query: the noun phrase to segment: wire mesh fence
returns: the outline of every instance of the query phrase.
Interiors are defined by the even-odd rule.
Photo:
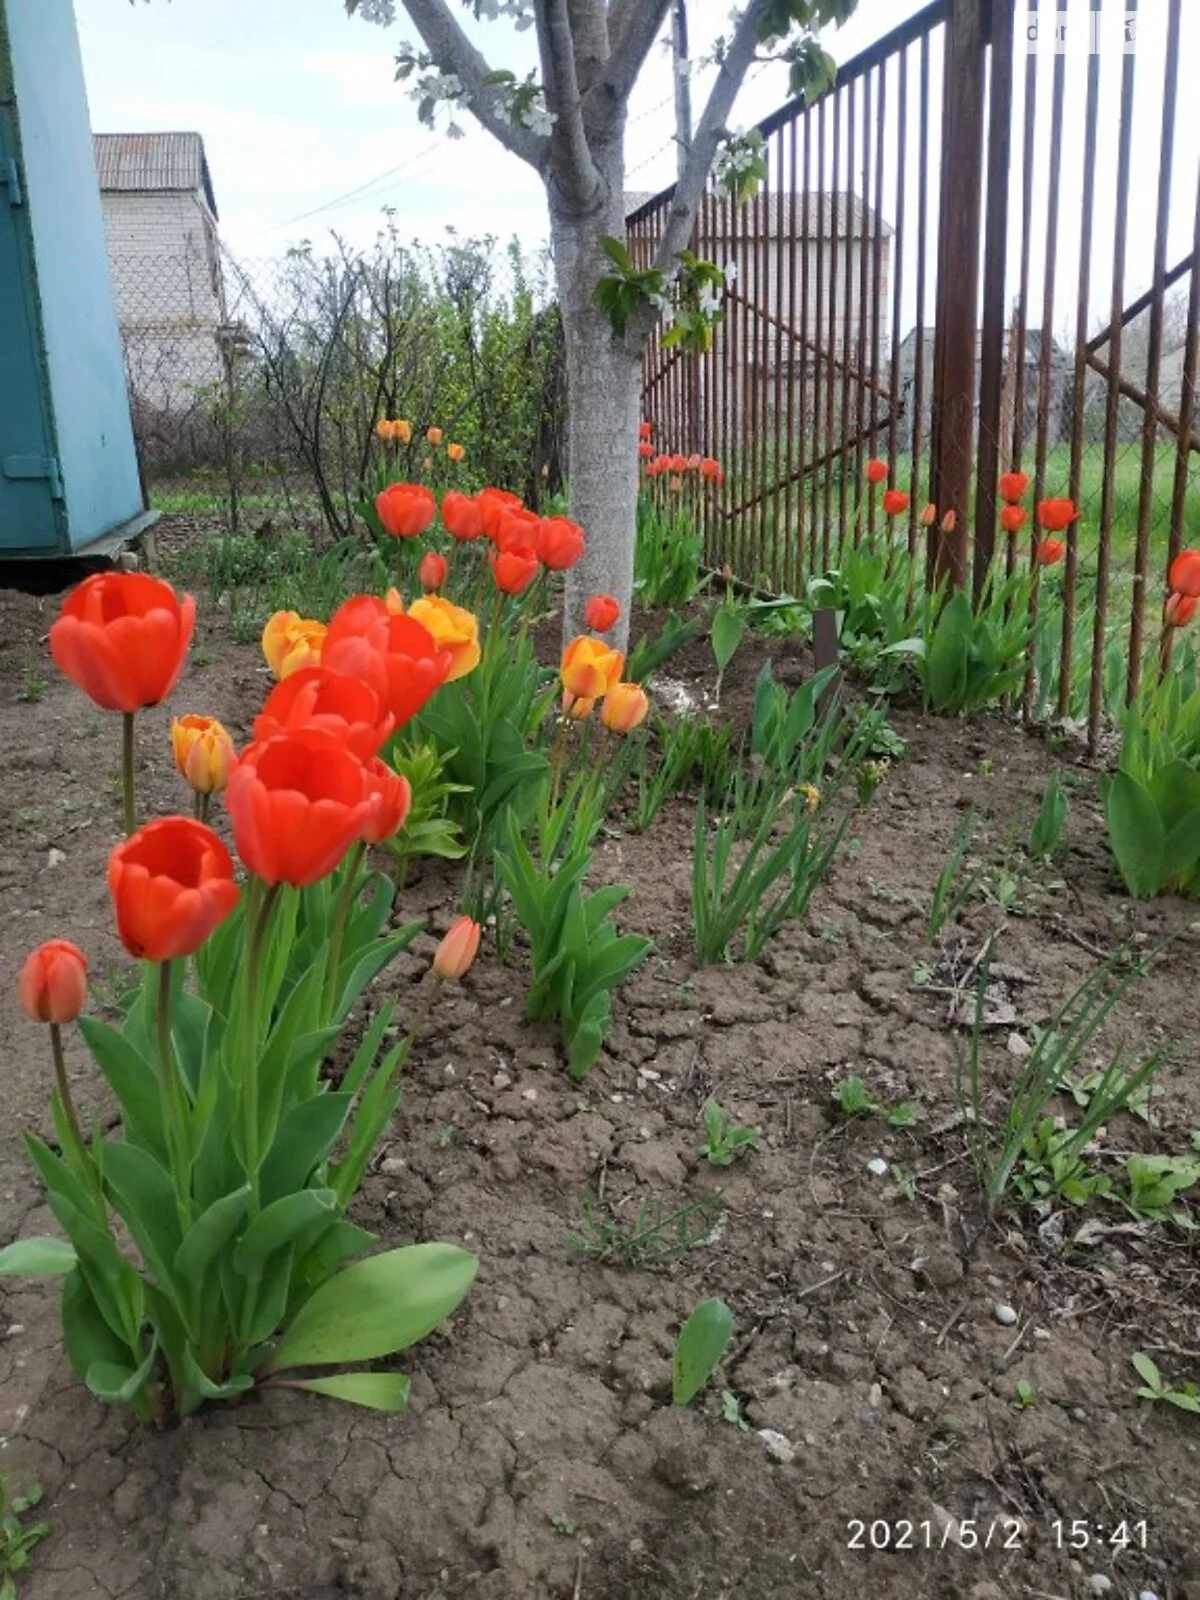
[[[564,410],[560,328],[540,262],[480,240],[437,250],[409,249],[387,234],[371,250],[295,251],[280,260],[198,259],[186,238],[168,253],[118,256],[111,261],[137,439],[150,503],[165,512],[188,514],[240,534],[296,527],[321,540],[348,535],[381,459],[374,428],[379,418],[405,418],[413,424],[411,442],[390,446],[389,463],[397,474],[422,470],[426,456],[437,456],[432,475],[452,476],[444,445],[458,442],[466,453],[453,475],[465,488],[488,481],[512,483],[534,503],[561,484],[560,426]],[[442,430],[438,447],[425,438],[429,427]]]
[[[1041,30],[1061,29],[1057,48],[1030,47],[1039,20],[1035,0],[938,0],[839,71],[835,88],[811,107],[793,102],[760,124],[769,176],[746,206],[708,199],[692,246],[735,278],[711,352],[695,357],[652,341],[645,364],[645,410],[664,449],[719,457],[725,486],[702,500],[706,560],[761,588],[792,593],[838,560],[847,543],[882,536],[889,519],[863,479],[866,460],[882,456],[910,505],[889,524],[897,545],[929,569],[973,580],[978,595],[992,566],[1034,568],[1037,619],[1025,695],[1025,714],[1082,719],[1094,744],[1103,718],[1131,696],[1158,647],[1168,561],[1183,544],[1200,542],[1200,435],[1195,426],[1200,226],[1200,129],[1180,108],[1180,76],[1200,60],[1200,15],[1172,0],[1139,14],[1132,0],[1063,0]],[[1010,470],[1031,477],[1027,505],[1053,495],[1074,498],[1083,515],[1066,533],[1062,565],[1037,568],[1035,521],[1003,527],[996,484]],[[630,218],[631,252],[651,254],[673,194],[666,190]],[[932,503],[938,516],[927,535],[920,514]]]

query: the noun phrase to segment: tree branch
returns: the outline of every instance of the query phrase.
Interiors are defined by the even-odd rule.
[[[547,107],[557,120],[551,139],[549,157],[559,191],[574,205],[585,208],[593,204],[602,189],[602,181],[592,156],[585,128],[567,0],[535,0],[535,15]]]
[[[669,273],[675,265],[675,257],[688,246],[710,169],[730,114],[758,47],[757,29],[767,0],[750,0],[740,19],[696,131],[684,171],[675,188],[654,264],[656,268]]]
[[[445,0],[403,0],[404,7],[440,71],[456,75],[462,85],[468,107],[483,127],[509,151],[540,171],[544,171],[549,155],[550,141],[512,123],[496,103],[496,91],[484,82],[492,70],[451,13]]]
[[[639,4],[624,7],[624,18],[618,13],[610,23],[613,45],[606,68],[591,92],[594,97],[603,94],[610,97],[614,111],[626,104],[647,57],[666,19],[672,0],[640,0]]]

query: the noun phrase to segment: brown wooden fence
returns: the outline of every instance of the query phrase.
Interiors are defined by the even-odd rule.
[[[978,593],[992,565],[1031,562],[1036,531],[998,532],[997,477],[1021,469],[1033,479],[1029,500],[1068,495],[1083,508],[1061,567],[1044,571],[1033,604],[1042,608],[1025,699],[1027,717],[1076,717],[1095,742],[1104,717],[1133,692],[1158,640],[1167,565],[1181,544],[1200,543],[1200,440],[1195,413],[1200,290],[1200,120],[1180,113],[1179,92],[1200,70],[1200,9],[1171,0],[1059,0],[1057,12],[1034,0],[938,0],[839,70],[836,87],[810,108],[794,101],[763,122],[769,178],[747,205],[706,200],[693,248],[737,272],[711,353],[686,356],[652,341],[645,365],[645,411],[664,450],[717,455],[728,476],[703,509],[707,560],[766,590],[794,593],[883,517],[862,476],[868,457],[888,459],[894,485],[909,491],[908,548]],[[631,250],[650,250],[672,195],[666,190],[630,218]],[[918,517],[926,503],[956,513],[953,533],[924,532]],[[1057,50],[1044,44],[1046,29],[1066,26]]]

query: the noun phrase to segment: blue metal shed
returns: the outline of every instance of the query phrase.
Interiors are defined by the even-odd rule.
[[[71,0],[0,0],[0,559],[59,556],[112,549],[148,527],[133,435],[119,329],[109,271],[81,58]]]

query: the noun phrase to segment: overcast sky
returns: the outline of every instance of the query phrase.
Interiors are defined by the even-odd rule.
[[[303,238],[321,244],[333,227],[357,244],[370,242],[386,205],[395,208],[399,234],[436,243],[451,225],[465,235],[517,236],[534,247],[546,237],[544,198],[537,178],[464,115],[465,139],[453,141],[418,124],[415,107],[393,77],[394,49],[414,32],[404,17],[389,31],[346,17],[341,0],[75,0],[94,128],[98,131],[198,130],[205,138],[225,242],[242,258],[272,258]],[[1147,285],[1152,262],[1167,0],[1141,0],[1127,299]],[[631,106],[628,189],[655,192],[676,175],[669,55],[656,47]],[[1200,0],[1185,0],[1169,255],[1173,261],[1190,247],[1200,148],[1200,122],[1190,102],[1200,75]],[[1064,216],[1053,323],[1062,332],[1071,322],[1077,266],[1087,51],[1069,49],[1062,175]],[[1096,231],[1095,312],[1102,321],[1111,275],[1121,17],[1119,0],[1107,0]],[[919,9],[923,0],[860,0],[857,15],[824,42],[843,63]],[[1045,95],[1036,132],[1032,324],[1037,326],[1049,160]],[[523,72],[533,64],[532,39],[502,21],[474,29],[493,65]],[[732,120],[748,126],[775,108],[787,93],[783,68],[754,70]],[[696,54],[700,54],[727,19],[731,0],[690,0]],[[894,152],[888,151],[884,211],[894,210]],[[1056,0],[1074,25],[1090,0]],[[1018,113],[1013,182],[1018,183],[1021,154]],[[913,321],[915,299],[906,287],[904,322]],[[698,112],[710,74],[701,74],[695,90]]]

